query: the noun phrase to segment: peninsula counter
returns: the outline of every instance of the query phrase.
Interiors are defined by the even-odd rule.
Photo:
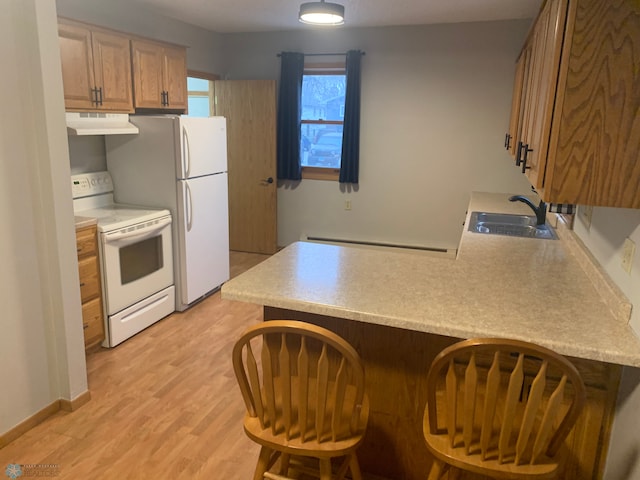
[[[569,357],[577,365],[588,387],[588,405],[568,440],[572,454],[563,479],[601,479],[621,365],[640,366],[640,342],[628,325],[631,306],[595,263],[571,231],[558,227],[559,241],[477,234],[464,228],[456,258],[390,249],[377,249],[297,242],[222,286],[222,298],[264,305],[264,320],[279,318],[299,319],[327,327],[351,342],[365,361],[367,388],[371,403],[371,415],[366,440],[359,452],[363,471],[396,480],[424,479],[430,463],[421,434],[421,419],[426,399],[424,378],[431,361],[439,351],[458,340],[475,337],[508,337],[538,343]],[[531,214],[527,206],[508,202],[506,194],[473,193],[467,214],[467,222],[472,211]]]

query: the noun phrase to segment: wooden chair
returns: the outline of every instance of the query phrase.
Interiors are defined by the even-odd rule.
[[[343,457],[342,463],[334,462],[336,479],[343,479],[349,469],[353,480],[361,480],[361,475],[355,451],[363,438],[368,418],[368,401],[364,391],[364,368],[356,351],[342,338],[330,331],[309,323],[285,320],[271,320],[250,328],[236,342],[233,352],[234,369],[246,407],[244,430],[251,439],[262,446],[254,475],[254,480],[288,478],[289,470],[297,468],[307,470],[298,460],[316,459],[314,467],[319,463],[319,479],[328,480],[332,478],[332,459]],[[281,461],[278,473],[270,473],[279,457]]]
[[[423,431],[427,446],[435,458],[428,480],[437,480],[449,470],[449,480],[457,478],[462,470],[497,479],[558,478],[564,440],[578,418],[585,400],[585,387],[577,370],[568,360],[548,349],[526,342],[503,339],[472,339],[454,344],[441,352],[430,367],[427,378],[427,401],[423,421]]]

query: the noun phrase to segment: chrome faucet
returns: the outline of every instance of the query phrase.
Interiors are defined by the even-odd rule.
[[[522,202],[528,205],[535,213],[537,222],[535,223],[538,225],[544,225],[546,221],[546,211],[547,207],[545,202],[541,200],[537,207],[532,203],[530,199],[522,195],[514,195],[509,198],[510,202],[518,201]]]

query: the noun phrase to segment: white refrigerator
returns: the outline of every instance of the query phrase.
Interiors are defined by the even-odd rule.
[[[115,202],[168,208],[173,215],[174,271],[176,290],[176,310],[182,311],[220,287],[229,277],[229,240],[226,123],[225,117],[196,118],[174,115],[138,116],[130,116],[130,121],[140,129],[138,135],[105,136],[107,167],[112,176]]]

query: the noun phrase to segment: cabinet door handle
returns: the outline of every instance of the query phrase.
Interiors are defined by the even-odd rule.
[[[167,90],[165,93],[165,97],[166,101],[165,105],[168,106],[170,105],[169,98],[169,93]]]
[[[519,167],[521,165],[522,161],[522,149],[524,145],[523,145],[522,141],[519,141],[518,144],[516,154],[516,160],[515,165]]]
[[[522,160],[522,171],[523,175],[525,173],[527,169],[531,169],[531,167],[527,165],[528,153],[533,151],[533,149],[530,149],[528,144],[524,144],[523,147],[524,152],[524,156]]]
[[[511,144],[510,144],[512,136],[508,133],[506,133],[505,136],[505,141],[504,145],[506,150],[509,150]]]
[[[89,328],[89,324],[87,323],[88,324],[83,324],[83,329],[85,329],[85,330]]]
[[[97,107],[99,105],[98,100],[98,88],[96,87],[95,86],[92,90],[91,88],[92,98],[91,102],[96,104]]]
[[[102,106],[103,104],[103,96],[102,87],[99,87],[98,90],[98,98],[97,102],[99,106]]]
[[[80,285],[80,287],[84,287],[86,284],[87,283],[81,282]]]

